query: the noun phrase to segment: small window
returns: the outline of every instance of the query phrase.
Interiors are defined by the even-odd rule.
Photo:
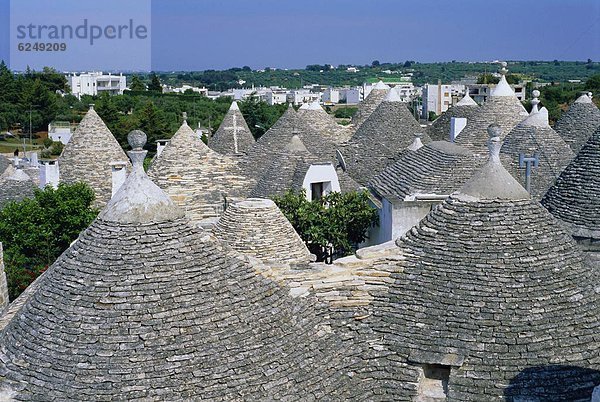
[[[451,370],[450,366],[439,365],[435,364],[423,364],[423,375],[420,380],[419,385],[417,401],[446,401],[448,393],[448,384]]]
[[[322,198],[324,189],[324,184],[323,182],[319,182],[317,183],[311,183],[311,200],[317,200],[321,198]]]

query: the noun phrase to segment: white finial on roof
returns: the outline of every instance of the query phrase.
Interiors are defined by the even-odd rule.
[[[500,63],[501,67],[500,72],[500,74],[504,76],[505,75],[507,74],[508,70],[506,67],[507,67],[507,62],[504,62],[504,61]]]
[[[458,102],[457,102],[456,106],[478,106],[478,105],[470,96],[468,88],[467,87],[465,96]]]
[[[182,114],[183,120],[183,124],[187,124],[187,112],[183,112]]]
[[[397,91],[393,88],[391,88],[387,93],[386,97],[384,99],[385,102],[400,102],[402,101]]]
[[[501,77],[499,82],[493,90],[492,90],[490,95],[493,97],[502,96],[515,96],[515,94],[513,90],[508,83],[505,76],[504,73]]]
[[[310,106],[309,103],[304,103],[300,106],[299,110],[305,110],[309,109]]]
[[[238,110],[238,111],[240,110],[237,102],[234,100],[231,105],[229,109],[230,110],[235,110],[233,111]]]
[[[149,179],[144,170],[143,164],[147,151],[142,150],[148,138],[143,131],[135,130],[128,134],[128,141],[132,149],[128,154],[134,167],[123,184],[108,203],[104,210],[99,214],[98,218],[103,220],[124,223],[139,223],[162,222],[177,219],[184,216],[184,211],[174,205],[170,198],[155,184]]]
[[[581,95],[575,102],[576,103],[588,103],[586,104],[592,103],[592,99],[591,92],[589,92]]]
[[[530,114],[534,114],[539,112],[538,104],[540,103],[539,99],[538,99],[540,95],[540,91],[536,90],[535,89],[532,93],[533,98],[531,102],[532,104],[532,110]]]
[[[385,90],[387,90],[391,88],[381,80],[379,80],[373,87],[372,89]]]
[[[422,140],[421,142],[422,133],[414,133],[415,137],[412,144],[407,147],[407,149],[412,151],[416,151],[422,147],[423,147]]]
[[[493,200],[497,199],[506,200],[515,200],[530,199],[529,193],[512,176],[503,166],[500,159],[500,150],[502,146],[502,141],[500,137],[502,130],[498,124],[493,124],[488,127],[488,134],[490,138],[488,142],[489,158],[485,165],[469,179],[455,197],[460,200],[467,201]]]
[[[94,110],[94,108],[95,104],[91,103],[90,105],[89,103],[89,110]]]

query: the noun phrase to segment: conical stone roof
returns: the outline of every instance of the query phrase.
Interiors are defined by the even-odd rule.
[[[339,147],[328,137],[305,122],[299,116],[300,112],[295,112],[290,104],[289,108],[272,127],[256,142],[242,162],[242,170],[257,180],[263,178],[274,160],[278,158],[285,152],[293,137],[297,136],[307,149],[313,155],[321,162],[331,162],[336,166],[335,150]],[[356,183],[338,169],[342,189],[350,189]]]
[[[13,167],[9,166],[7,170],[0,177],[0,209],[6,204],[12,201],[19,201],[25,198],[33,197],[36,186],[28,175],[22,169],[14,169]]]
[[[541,201],[544,206],[557,218],[569,226],[574,236],[578,238],[585,238],[600,239],[600,126],[568,166],[563,171],[559,177]]]
[[[369,186],[382,196],[391,201],[402,201],[406,198],[420,194],[434,195],[448,195],[458,190],[469,179],[480,164],[470,151],[455,144],[445,141],[435,141],[421,147],[417,151],[406,150],[402,152],[398,159],[370,181]]]
[[[456,143],[479,153],[484,157],[487,138],[486,129],[491,124],[497,124],[502,128],[501,140],[520,122],[529,115],[516,96],[503,75],[499,83],[492,91],[486,102],[479,108],[478,112],[473,114],[467,121],[467,125],[458,136],[455,141]]]
[[[190,219],[196,223],[206,219],[217,217],[221,214],[227,201],[233,198],[243,197],[253,182],[243,175],[236,161],[228,156],[220,154],[207,147],[185,121],[165,147],[159,157],[155,159],[148,172],[149,177],[162,189],[167,193],[176,204],[185,209]]]
[[[296,191],[302,188],[303,182],[310,165],[318,163],[318,158],[311,154],[306,148],[298,136],[294,135],[284,150],[272,156],[272,161],[264,173],[263,177],[257,180],[256,185],[249,193],[249,197],[268,198],[275,196],[280,196],[290,189]]]
[[[200,229],[189,224],[182,211],[146,177],[141,166],[145,153],[135,146],[144,143],[142,136],[132,135],[134,171],[98,218],[48,270],[36,289],[0,334],[0,388],[19,400],[181,400],[218,400],[231,399],[254,400],[308,400],[316,398],[346,399],[359,392],[360,383],[350,385],[348,351],[324,320],[317,317],[319,309],[312,298],[292,299],[287,290],[258,275],[252,265]]]
[[[298,129],[301,130],[307,126],[319,133],[330,142],[335,143],[340,143],[348,140],[352,133],[348,128],[340,125],[322,108],[318,101],[310,103],[305,109],[301,108],[298,112],[299,124]]]
[[[220,154],[227,155],[235,155],[244,154],[254,145],[255,141],[253,136],[242,114],[236,101],[234,101],[224,118],[219,128],[212,137],[209,138],[208,143],[209,147]]]
[[[478,112],[479,106],[467,93],[463,99],[443,113],[429,126],[428,131],[429,135],[433,141],[449,141],[451,122],[451,117],[463,118],[467,118],[467,122],[472,116]]]
[[[551,128],[548,122],[548,110],[543,108],[517,125],[506,137],[501,152],[508,170],[522,185],[526,186],[526,168],[519,165],[519,159],[520,153],[529,158],[538,155],[538,167],[531,167],[530,188],[532,197],[539,200],[554,183],[556,179],[574,157],[573,152],[557,133]]]
[[[571,148],[576,155],[581,148],[600,125],[600,111],[596,105],[592,102],[591,93],[587,93],[580,96],[569,108],[566,112],[564,112],[554,126],[555,130]]]
[[[305,244],[289,222],[273,201],[259,198],[251,198],[246,200],[230,205],[221,217],[212,232],[215,236],[229,245],[235,250],[259,259],[266,263],[272,262],[301,263],[308,263],[312,257]]]
[[[58,160],[60,172],[60,181],[66,183],[85,182],[94,190],[96,197],[96,206],[104,207],[112,195],[112,171],[111,162],[125,162],[129,171],[131,166],[123,150],[106,125],[91,106],[74,133],[71,139],[64,149]]]
[[[391,87],[385,84],[380,80],[373,88],[369,94],[358,106],[358,110],[352,118],[352,125],[356,128],[360,127],[366,120],[376,109],[386,96]]]
[[[596,337],[600,330],[600,294],[597,290],[599,271],[582,264],[582,254],[565,229],[521,187],[501,165],[499,160],[500,140],[496,136],[492,141],[493,154],[488,162],[459,192],[434,209],[398,242],[404,260],[385,262],[396,265],[389,291],[379,296],[375,304],[381,311],[381,322],[375,316],[372,325],[389,344],[389,349],[397,358],[418,367],[444,365],[448,371],[448,382],[444,389],[449,400],[587,400],[594,386],[600,382],[600,340]],[[398,378],[407,387],[398,393],[405,399],[414,398],[419,391],[419,378]]]
[[[395,161],[400,152],[412,144],[415,133],[420,133],[424,131],[408,110],[406,103],[401,101],[396,91],[390,90],[384,99],[377,108],[358,129],[343,150],[348,166],[348,173],[359,183],[366,184],[370,179],[378,174]],[[423,144],[431,141],[427,134],[422,137]]]

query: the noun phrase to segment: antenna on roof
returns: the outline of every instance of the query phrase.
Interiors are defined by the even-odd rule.
[[[336,149],[336,159],[338,162],[338,166],[341,167],[344,172],[346,172],[347,168],[347,166],[344,158],[342,154],[339,150]]]

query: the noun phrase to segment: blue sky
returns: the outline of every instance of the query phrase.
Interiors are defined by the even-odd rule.
[[[521,60],[600,60],[600,0],[415,0],[411,1],[387,0],[152,0],[151,41],[151,65],[156,71],[218,69],[247,65],[256,68],[268,66],[287,68],[303,67],[309,64],[364,64],[376,59],[382,61],[402,61],[406,60],[429,61],[514,59]],[[96,68],[106,70],[119,57],[103,57],[98,59],[86,54],[84,58],[65,55],[60,62],[71,70]],[[9,51],[8,0],[0,0],[0,58],[7,59]],[[120,15],[130,12],[132,0],[121,0]],[[65,6],[63,12],[74,19],[82,18],[81,6],[77,13]],[[61,8],[73,0],[40,0]],[[91,6],[102,7],[107,3],[97,0],[76,0]]]

